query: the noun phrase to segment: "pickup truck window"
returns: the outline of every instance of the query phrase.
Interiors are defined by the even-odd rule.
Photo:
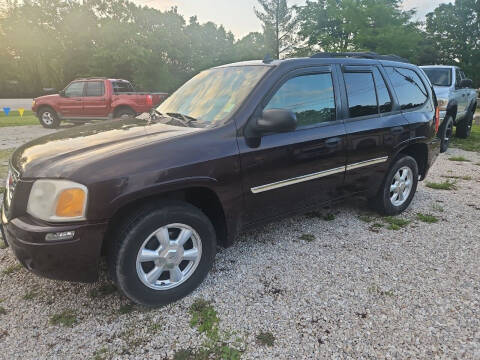
[[[89,97],[103,96],[104,94],[104,82],[100,81],[89,81],[88,83],[87,81],[86,92],[86,96]]]
[[[265,109],[287,109],[296,113],[298,124],[297,129],[323,122],[334,121],[336,116],[335,111],[335,103],[332,78],[330,73],[323,73],[321,74],[298,76],[287,81],[275,94],[269,102]]]
[[[447,86],[445,87],[451,86],[452,76],[452,72],[450,68],[423,68],[424,71],[432,84],[432,85],[437,86]]]
[[[368,72],[369,73],[345,73],[344,76],[347,93],[349,112],[351,118],[371,115],[378,114],[378,105],[372,73]]]
[[[134,89],[130,82],[124,81],[113,81],[112,83],[113,91],[115,94],[124,93],[132,93],[136,91]]]
[[[456,69],[455,73],[456,75],[456,86],[459,86],[461,82],[462,78],[461,73],[459,69]]]
[[[422,105],[428,100],[428,93],[423,83],[417,74],[413,70],[397,67],[385,67],[386,71],[392,82],[392,84],[397,94],[400,105],[402,110],[414,108]]]
[[[164,114],[181,114],[191,119],[195,119],[197,124],[201,126],[210,126],[225,119],[239,107],[257,84],[270,68],[269,66],[229,66],[231,67],[216,68],[204,71],[197,75],[186,83],[157,108],[157,111]]]
[[[69,85],[65,90],[65,96],[68,97],[81,97],[83,96],[84,88],[84,83],[86,82],[79,81],[78,82],[74,82]]]

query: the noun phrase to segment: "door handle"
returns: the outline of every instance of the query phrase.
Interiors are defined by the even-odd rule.
[[[327,139],[325,143],[327,147],[334,147],[338,146],[338,145],[341,141],[341,139],[337,137],[333,138]]]
[[[401,126],[397,127],[394,127],[390,129],[391,133],[396,135],[400,134],[404,132],[404,128]]]

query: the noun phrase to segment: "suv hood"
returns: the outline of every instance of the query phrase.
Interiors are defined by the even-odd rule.
[[[107,121],[93,125],[80,126],[36,139],[18,148],[12,155],[12,166],[19,171],[22,178],[57,177],[67,177],[85,165],[121,152],[127,152],[132,149],[201,131],[203,129],[188,127],[167,125],[163,123],[138,118],[136,119],[124,119]]]

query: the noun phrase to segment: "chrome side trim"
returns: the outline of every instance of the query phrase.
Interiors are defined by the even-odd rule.
[[[295,184],[316,179],[319,178],[324,177],[343,172],[345,172],[345,166],[340,167],[323,171],[306,175],[301,176],[272,183],[252,188],[251,189],[252,193],[256,194],[259,193],[271,190],[278,188]]]
[[[352,170],[363,167],[381,163],[385,162],[388,160],[388,156],[384,156],[386,157],[377,158],[360,162],[351,164],[348,164],[346,167],[346,171]]]

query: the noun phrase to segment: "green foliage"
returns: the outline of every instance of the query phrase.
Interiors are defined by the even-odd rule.
[[[428,223],[436,223],[438,222],[438,218],[430,214],[417,213],[417,219],[423,222]]]
[[[303,234],[298,238],[301,240],[303,240],[307,242],[313,242],[315,240],[315,236],[311,234]]]
[[[31,125],[38,125],[39,122],[35,115],[30,111],[25,111],[23,117],[19,115],[17,111],[11,111],[7,117],[3,112],[0,112],[0,127],[16,126]]]
[[[50,324],[53,325],[61,325],[67,327],[72,327],[77,323],[77,319],[76,314],[73,310],[68,309],[58,314],[54,314],[54,315],[50,317]]]
[[[122,305],[121,305],[118,311],[120,315],[121,314],[122,315],[131,313],[134,309],[134,305],[130,303]]]
[[[396,217],[390,216],[383,218],[384,222],[386,222],[388,224],[387,229],[392,230],[399,230],[404,227],[408,225],[411,222],[408,220]]]
[[[18,264],[8,266],[4,271],[3,269],[3,274],[5,275],[9,275],[22,269],[22,265],[17,263]]]
[[[270,332],[261,332],[256,336],[257,342],[261,344],[261,345],[265,345],[270,347],[274,345],[275,340],[275,336]]]
[[[462,156],[455,156],[454,157],[450,157],[447,159],[451,161],[464,162],[469,162],[471,161]]]
[[[189,311],[192,317],[190,323],[192,327],[196,327],[200,333],[206,333],[207,337],[217,339],[218,337],[218,326],[219,320],[216,312],[212,305],[208,302],[202,299],[197,299],[191,306]]]
[[[440,190],[453,190],[457,189],[455,182],[451,182],[448,180],[446,181],[441,183],[431,182],[427,182],[426,186],[433,189]]]
[[[480,152],[480,125],[473,125],[470,136],[466,139],[462,139],[457,137],[452,138],[451,146],[454,147],[459,148],[463,150]],[[480,78],[479,81],[480,83]]]

